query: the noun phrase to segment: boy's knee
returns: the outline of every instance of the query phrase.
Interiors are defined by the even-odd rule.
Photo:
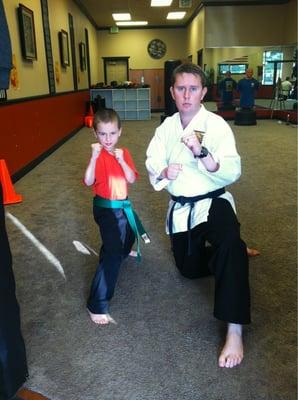
[[[205,277],[211,275],[211,272],[208,266],[202,263],[202,264],[191,265],[186,263],[179,265],[176,262],[176,266],[181,275],[186,278],[191,279],[196,279]]]

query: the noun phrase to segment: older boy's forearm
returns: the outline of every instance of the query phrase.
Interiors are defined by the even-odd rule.
[[[205,167],[208,172],[214,172],[218,171],[219,167],[220,167],[219,162],[215,161],[210,153],[204,158],[200,159],[200,160]]]

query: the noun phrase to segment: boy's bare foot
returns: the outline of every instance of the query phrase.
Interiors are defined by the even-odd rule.
[[[240,364],[243,358],[243,352],[242,329],[242,325],[230,323],[228,325],[226,340],[225,344],[221,352],[218,363],[219,367],[232,368]]]
[[[95,314],[91,313],[88,309],[88,312],[92,321],[96,324],[101,325],[105,325],[109,324],[110,320],[109,315],[107,314]]]
[[[260,255],[260,252],[256,249],[251,248],[247,247],[247,253],[249,257],[254,257]]]
[[[137,257],[137,251],[131,250],[131,253],[130,251],[129,256],[133,257]]]

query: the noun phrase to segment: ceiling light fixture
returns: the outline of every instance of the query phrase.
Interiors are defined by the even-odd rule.
[[[151,0],[151,7],[159,7],[170,6],[172,4],[172,0]]]
[[[123,21],[119,22],[116,22],[116,25],[119,26],[138,26],[147,25],[148,23],[148,21]]]
[[[127,21],[131,20],[131,16],[130,13],[113,13],[112,16],[115,21]]]
[[[169,12],[167,16],[167,20],[168,19],[174,20],[183,19],[186,13],[187,12]]]

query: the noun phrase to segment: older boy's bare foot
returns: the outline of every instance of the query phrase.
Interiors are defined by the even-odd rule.
[[[218,364],[220,368],[221,367],[232,368],[240,364],[243,358],[243,352],[242,329],[242,325],[229,323],[227,332],[226,341],[220,355]]]
[[[137,257],[138,253],[137,255],[137,251],[131,250],[129,254],[129,256],[133,257]]]
[[[256,249],[251,248],[247,247],[247,255],[250,257],[254,257],[260,255],[260,252]]]
[[[101,325],[106,325],[110,322],[109,315],[107,314],[95,314],[91,313],[88,309],[88,312],[92,321],[96,324]]]

